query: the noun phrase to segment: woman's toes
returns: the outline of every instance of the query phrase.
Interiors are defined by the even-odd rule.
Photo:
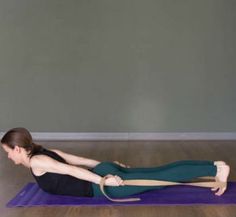
[[[219,191],[215,193],[215,195],[220,196],[225,192],[226,188],[226,187],[222,188],[219,188]]]
[[[215,191],[219,188],[217,187],[213,188],[211,188],[211,191]]]

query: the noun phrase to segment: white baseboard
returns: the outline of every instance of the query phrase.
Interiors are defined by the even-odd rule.
[[[236,132],[215,132],[205,133],[201,132],[189,133],[136,133],[134,132],[128,133],[85,133],[51,132],[31,132],[32,136],[34,140],[58,140],[56,141],[65,140],[236,140]],[[1,139],[4,134],[3,132],[2,132],[0,132],[0,135]]]

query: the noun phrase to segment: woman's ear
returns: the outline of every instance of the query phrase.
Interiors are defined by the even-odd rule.
[[[16,152],[20,152],[21,151],[20,147],[16,145],[14,148],[14,149]]]

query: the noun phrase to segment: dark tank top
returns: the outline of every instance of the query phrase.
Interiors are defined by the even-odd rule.
[[[32,169],[30,168],[31,172],[35,179],[41,189],[49,193],[62,195],[75,196],[91,197],[93,196],[92,183],[84,180],[79,179],[69,175],[47,172],[43,175],[39,176],[34,175]],[[32,155],[32,156],[41,154],[42,155],[46,155],[60,162],[68,164],[63,158],[56,153],[52,151],[46,149],[42,147],[38,152]]]

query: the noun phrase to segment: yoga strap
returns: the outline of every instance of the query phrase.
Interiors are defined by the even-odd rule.
[[[217,181],[211,182],[190,182],[186,183],[176,182],[165,181],[155,180],[133,179],[134,180],[123,180],[124,185],[137,186],[162,186],[181,185],[187,185],[203,187],[215,188],[223,187],[227,184],[226,183]],[[109,175],[102,177],[100,184],[100,189],[104,195],[105,196],[110,200],[114,202],[128,202],[139,201],[142,199],[138,198],[132,198],[118,199],[114,199],[108,196],[105,192],[104,188],[105,180],[110,177],[112,177],[112,175]],[[200,177],[198,178],[205,179],[211,179],[214,177]]]

